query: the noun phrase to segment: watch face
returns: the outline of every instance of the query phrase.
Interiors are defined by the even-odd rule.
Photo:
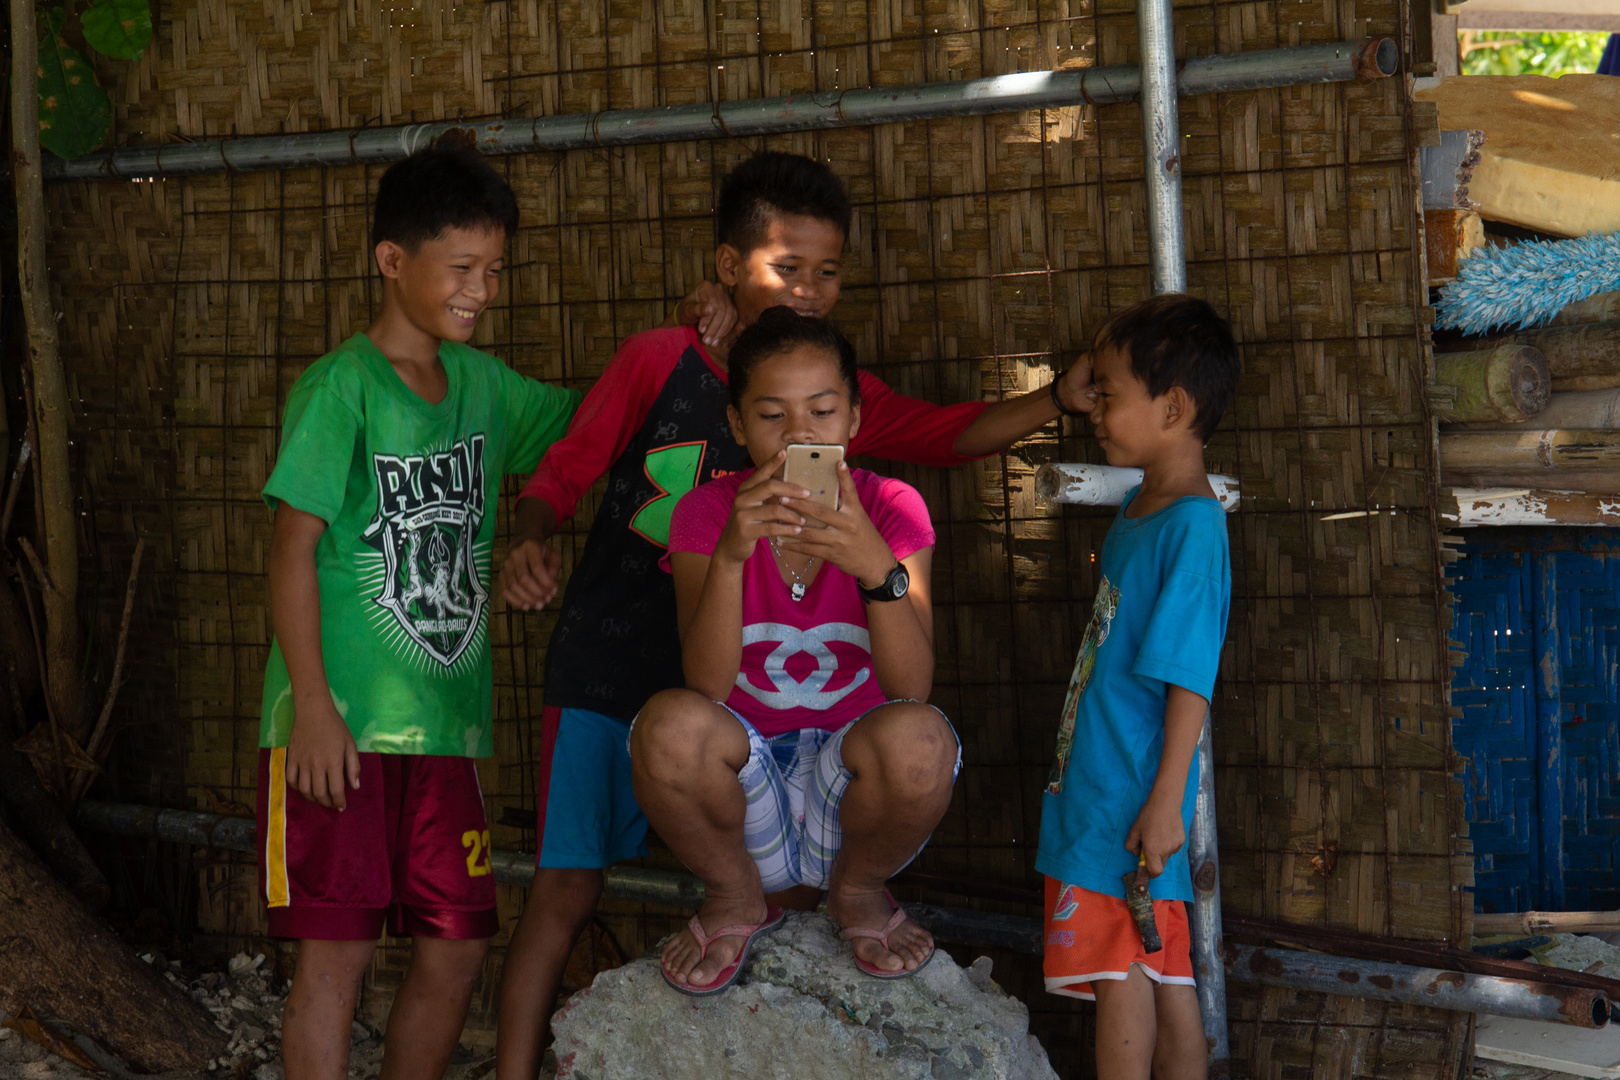
[[[893,596],[897,599],[904,597],[909,589],[909,574],[903,565],[897,565],[895,569],[891,574],[888,585]]]

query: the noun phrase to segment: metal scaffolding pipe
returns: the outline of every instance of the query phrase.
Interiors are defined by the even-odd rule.
[[[1050,463],[1038,467],[1035,479],[1036,495],[1049,502],[1086,505],[1119,506],[1132,488],[1140,484],[1143,478],[1143,469],[1076,463]],[[1208,474],[1208,479],[1222,508],[1229,512],[1237,508],[1240,501],[1240,485],[1238,479],[1222,474]]]
[[[1208,1050],[1210,1080],[1220,1080],[1230,1075],[1230,1053],[1226,1008],[1218,850],[1216,830],[1212,750],[1212,720],[1207,714],[1199,742],[1198,788],[1188,853],[1194,891],[1190,934],[1196,989]]]
[[[403,158],[450,129],[471,130],[485,154],[508,154],[771,134],[1135,100],[1142,80],[1136,66],[1119,66],[1020,73],[970,80],[836,91],[785,97],[480,122],[443,122],[341,131],[253,137],[121,148],[65,162],[46,155],[45,174],[48,179],[133,180],[209,173],[390,162]],[[1395,73],[1398,50],[1391,38],[1370,38],[1359,41],[1202,57],[1187,61],[1179,75],[1179,92],[1189,94],[1385,77]]]
[[[1144,144],[1144,165],[1152,290],[1156,294],[1185,292],[1187,286],[1181,180],[1181,152],[1177,100],[1177,78],[1171,0],[1139,0],[1136,7],[1140,69],[1140,98]]]
[[[1396,1003],[1552,1022],[1587,1028],[1601,1028],[1608,1023],[1610,1005],[1604,990],[1548,984],[1525,980],[1271,948],[1228,945],[1226,951],[1228,976],[1240,982]]]
[[[256,824],[253,819],[135,805],[87,801],[80,805],[75,819],[81,828],[110,834],[147,838],[256,854]],[[996,947],[1037,955],[1042,953],[1042,923],[1027,918],[921,904],[907,904],[908,912],[942,942],[982,947]],[[690,874],[640,867],[616,866],[604,870],[605,897],[696,911],[705,893],[701,881]],[[491,852],[490,861],[496,882],[530,888],[535,872],[533,854],[497,849]]]

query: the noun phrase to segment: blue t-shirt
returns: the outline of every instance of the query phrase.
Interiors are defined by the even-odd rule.
[[[1091,891],[1124,898],[1123,875],[1136,869],[1138,861],[1123,845],[1154,784],[1163,750],[1166,698],[1171,683],[1211,699],[1228,619],[1230,592],[1230,560],[1224,510],[1214,498],[1185,496],[1156,512],[1133,520],[1125,515],[1140,489],[1131,490],[1103,542],[1099,591],[1084,635],[1064,707],[1052,777],[1043,799],[1037,871]],[[1193,901],[1186,844],[1150,884],[1154,899]],[[1196,799],[1197,757],[1195,753],[1182,803],[1182,816],[1189,833]]]

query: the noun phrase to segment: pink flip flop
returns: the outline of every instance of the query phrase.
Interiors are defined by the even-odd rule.
[[[689,996],[709,996],[721,992],[736,982],[757,938],[776,929],[783,923],[785,916],[783,908],[767,904],[766,918],[761,923],[750,925],[734,925],[723,927],[711,934],[705,932],[698,917],[694,915],[687,926],[700,948],[700,958],[706,957],[709,946],[718,939],[731,936],[745,936],[745,942],[734,961],[720,972],[714,981],[701,987],[677,982],[661,963],[661,972],[666,982],[674,989]]]
[[[884,894],[892,909],[891,918],[881,930],[864,927],[850,927],[842,931],[844,937],[851,941],[864,938],[876,940],[891,952],[888,937],[905,922],[908,915],[886,888]],[[861,958],[858,953],[853,956],[856,965],[865,974],[874,978],[889,980],[911,977],[931,960],[935,950],[931,948],[928,955],[915,969],[890,971],[879,968]]]

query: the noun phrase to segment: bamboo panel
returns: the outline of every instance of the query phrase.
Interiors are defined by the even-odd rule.
[[[1246,365],[1240,393],[1210,448],[1211,467],[1243,477],[1245,504],[1231,519],[1235,602],[1214,712],[1226,902],[1233,910],[1382,932],[1454,939],[1468,926],[1462,890],[1472,879],[1450,765],[1445,612],[1440,602],[1410,134],[1401,82],[1219,94],[1181,102],[1190,287],[1233,320]],[[260,678],[269,641],[263,589],[270,523],[257,494],[274,459],[285,395],[307,365],[368,321],[379,299],[365,238],[376,168],[336,168],[143,184],[52,187],[54,262],[82,442],[93,568],[114,575],[138,529],[151,547],[131,668],[139,673],[116,763],[122,793],[177,805],[253,797]],[[662,321],[674,301],[709,274],[715,179],[763,145],[831,159],[856,201],[837,316],[872,369],[903,392],[942,402],[1037,389],[1082,350],[1107,313],[1149,295],[1139,116],[1134,106],[1076,107],[1033,116],[985,117],[823,133],[500,159],[521,203],[501,297],[474,340],[532,376],[588,387],[624,336]],[[115,94],[118,142],[682,103],[1134,61],[1134,7],[1126,0],[953,0],[921,6],[900,0],[651,0],[517,0],[501,5],[181,0],[161,12],[156,45],[139,63],[100,69]],[[967,763],[949,814],[919,866],[981,879],[1032,883],[1040,787],[1110,512],[1038,505],[1031,476],[1040,462],[1099,460],[1081,425],[1065,421],[1001,457],[953,471],[884,467],[921,488],[938,526],[935,698],[961,730]],[[1413,1009],[1232,988],[1234,1050],[1252,1075],[1434,1076],[1455,1067],[1462,1041],[1455,1018]],[[497,845],[533,845],[533,829],[501,823],[502,813],[533,814],[536,721],[552,614],[492,616],[497,756],[480,768]],[[1390,0],[1241,1],[1177,7],[1178,50],[1190,56],[1405,31]],[[1041,992],[1038,965],[997,953],[996,978],[1024,996],[1063,1076],[1090,1076],[1090,1012]],[[197,864],[198,926],[233,949],[265,930],[246,859]],[[602,921],[632,956],[675,927],[673,914],[612,903]],[[468,1038],[489,1042],[502,937],[475,1005]],[[403,942],[380,951],[368,1008],[382,1008],[403,967]],[[557,545],[571,569],[597,502],[592,495]],[[503,926],[528,898],[501,889]]]

